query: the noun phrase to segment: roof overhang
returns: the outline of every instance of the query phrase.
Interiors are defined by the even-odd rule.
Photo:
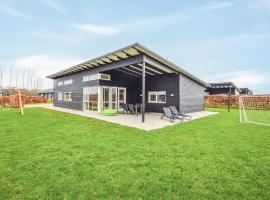
[[[121,61],[137,57],[143,58],[144,59],[137,62],[138,63],[126,64],[125,66],[119,65],[119,70],[132,74],[136,76],[141,76],[142,66],[141,64],[144,60],[146,64],[146,75],[153,75],[167,73],[181,73],[197,82],[203,86],[208,87],[209,85],[205,82],[181,68],[164,58],[138,43],[136,43],[120,49],[104,55],[87,61],[66,69],[60,71],[50,75],[46,78],[56,79],[67,75],[86,70],[90,69],[94,69],[99,67],[106,68],[105,66],[111,66],[117,63],[121,63]]]
[[[230,88],[234,88],[239,92],[241,92],[241,89],[237,87],[237,85],[233,82],[219,82],[215,83],[209,83],[211,89],[212,88],[228,88],[232,87]]]

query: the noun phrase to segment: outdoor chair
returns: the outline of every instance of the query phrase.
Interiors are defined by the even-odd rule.
[[[192,116],[183,114],[182,112],[178,111],[176,107],[174,106],[169,106],[169,107],[174,115],[180,116],[181,117],[185,119],[191,120],[192,118]]]
[[[183,117],[175,115],[174,115],[169,107],[163,107],[163,112],[165,112],[161,115],[161,119],[163,119],[165,117],[169,118],[171,123],[175,120],[173,119],[178,119],[182,121],[183,123]]]
[[[123,114],[126,113],[128,113],[129,109],[128,106],[129,105],[125,103],[124,105],[123,103]]]
[[[135,109],[133,104],[128,104],[129,113],[133,113],[131,114],[135,113]]]
[[[137,103],[136,102],[135,107],[137,110],[136,109],[137,113],[140,113],[142,110],[142,104],[141,103]]]

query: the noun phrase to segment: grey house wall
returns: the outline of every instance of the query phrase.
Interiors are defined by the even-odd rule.
[[[180,109],[182,112],[187,113],[201,111],[204,109],[204,92],[206,88],[203,86],[192,80],[184,75],[180,74],[179,77],[180,78],[179,80],[180,90],[179,88],[180,96],[180,102],[179,100]]]

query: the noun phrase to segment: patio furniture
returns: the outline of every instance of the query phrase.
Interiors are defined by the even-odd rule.
[[[141,112],[142,108],[142,104],[140,103],[136,103],[135,106],[135,113],[137,116],[138,112]]]
[[[117,114],[117,110],[115,109],[107,109],[105,110],[100,113],[104,116],[113,116]]]
[[[133,114],[134,113],[135,113],[134,105],[132,104],[128,104],[129,113]]]
[[[183,118],[190,120],[192,119],[192,116],[183,114],[180,110],[179,112],[175,106],[169,106],[169,107],[174,115],[181,116]]]
[[[173,119],[178,119],[182,121],[183,123],[183,117],[175,115],[174,115],[169,107],[163,107],[163,110],[165,112],[161,115],[161,119],[163,119],[165,117],[169,118],[171,123],[175,120]]]
[[[128,104],[124,103],[126,104],[123,104],[123,114],[128,113],[129,109]]]

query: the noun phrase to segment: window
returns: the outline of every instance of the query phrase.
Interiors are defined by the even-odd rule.
[[[58,92],[58,100],[62,100],[62,96],[63,96],[62,92]]]
[[[83,81],[87,81],[98,80],[98,74],[91,74],[93,75],[88,75],[83,77]]]
[[[64,101],[72,101],[72,92],[65,92],[64,95]]]
[[[111,75],[107,74],[99,73],[100,74],[96,74],[88,75],[83,77],[83,81],[87,81],[98,80],[98,79],[103,80],[111,80]]]
[[[62,83],[64,82],[60,81],[58,82],[58,86],[60,86],[64,84]]]
[[[98,109],[98,87],[86,87],[88,88],[83,88],[83,98],[84,106],[84,110],[90,110],[97,111]]]
[[[99,74],[99,79],[102,80],[111,80],[111,75],[107,74],[101,74],[103,73]]]
[[[166,103],[166,91],[158,91],[154,92],[148,92],[148,102],[151,103]]]
[[[70,80],[65,80],[64,83],[64,85],[71,84],[72,84],[72,79],[68,79]]]

